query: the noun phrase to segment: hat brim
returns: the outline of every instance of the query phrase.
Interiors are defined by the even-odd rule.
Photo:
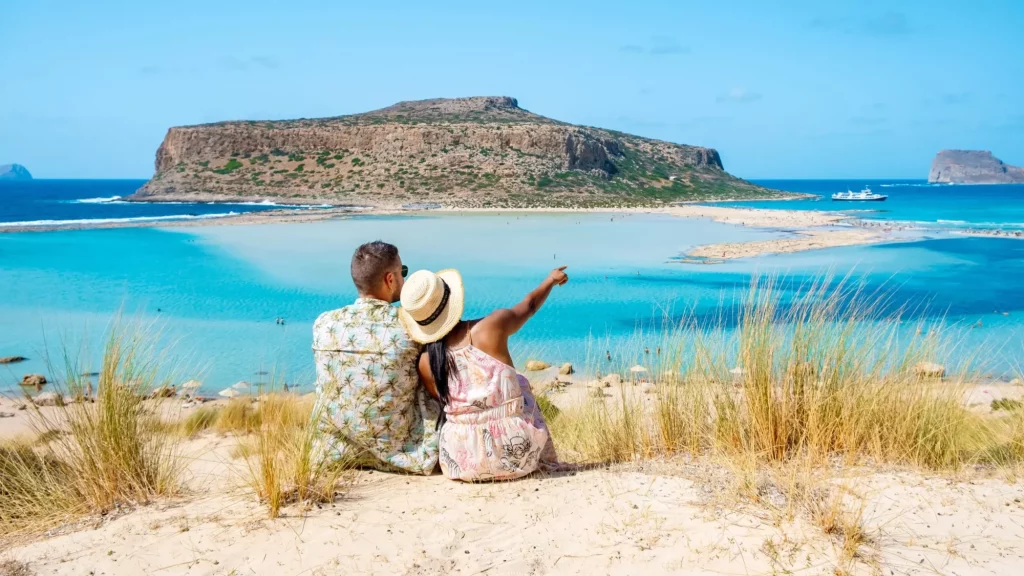
[[[399,318],[403,326],[411,338],[417,343],[426,344],[438,341],[445,337],[461,320],[464,309],[464,289],[462,277],[456,269],[446,269],[436,273],[448,286],[450,290],[449,300],[441,314],[432,322],[426,325],[421,325],[403,309],[399,309]]]

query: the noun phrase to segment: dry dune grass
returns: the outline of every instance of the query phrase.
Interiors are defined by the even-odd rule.
[[[299,425],[307,418],[312,406],[312,401],[286,394],[271,393],[254,396],[246,396],[233,398],[224,404],[204,405],[190,412],[182,419],[161,424],[163,431],[176,433],[187,438],[192,438],[206,431],[213,431],[221,435],[232,434],[243,436],[252,434],[260,429],[265,413],[272,411],[284,419],[284,424],[290,426]]]
[[[46,442],[9,441],[0,447],[0,535],[43,529],[53,524],[73,520],[85,513],[105,513],[122,506],[148,502],[154,497],[172,494],[178,489],[178,477],[182,465],[174,438],[154,431],[155,416],[144,404],[144,398],[149,391],[165,384],[159,378],[160,360],[152,348],[153,339],[141,331],[115,328],[106,343],[99,375],[98,392],[94,403],[70,403],[57,412],[47,413],[32,406],[30,415],[37,432]],[[65,353],[65,381],[55,384],[56,392],[74,397],[82,396],[86,386],[81,366]]]
[[[317,451],[319,409],[312,399],[276,390],[272,385],[253,396],[237,397],[223,404],[201,406],[180,420],[162,423],[158,428],[160,432],[184,438],[194,438],[207,430],[221,435],[232,434],[242,438],[231,454],[245,461],[244,481],[267,507],[270,518],[278,516],[283,505],[291,503],[321,503],[333,500],[343,486],[351,466],[346,462],[320,461]]]
[[[187,415],[176,424],[171,423],[172,430],[187,438],[193,438],[214,426],[221,411],[217,406],[201,406]]]
[[[646,366],[654,381],[642,386],[623,385],[611,398],[587,396],[584,401],[568,405],[549,423],[563,457],[582,462],[626,462],[686,455],[727,471],[727,480],[716,479],[714,504],[728,509],[752,504],[783,522],[800,516],[833,540],[840,563],[836,573],[855,573],[859,565],[875,566],[872,529],[864,516],[865,498],[844,486],[843,470],[883,465],[906,466],[955,475],[972,464],[1005,471],[1017,470],[1024,459],[1024,410],[1017,408],[995,417],[969,410],[964,397],[973,377],[969,355],[959,354],[965,364],[947,378],[922,377],[915,365],[953,357],[956,342],[939,327],[905,323],[898,311],[889,311],[883,294],[864,294],[847,282],[824,280],[784,292],[775,280],[756,280],[734,317],[735,330],[726,330],[724,318],[705,326],[688,319],[658,334],[657,363]]]
[[[313,504],[331,502],[336,498],[348,479],[351,463],[321,457],[318,448],[319,425],[322,407],[309,399],[288,394],[267,393],[260,396],[257,426],[240,447],[240,454],[245,458],[248,474],[246,479],[252,490],[266,506],[270,518],[277,518],[283,505],[291,503]]]
[[[954,470],[968,463],[998,463],[1020,457],[1009,426],[995,426],[991,419],[966,409],[964,395],[970,374],[966,366],[949,378],[922,378],[914,368],[919,363],[948,357],[953,346],[936,327],[906,325],[898,313],[887,313],[884,296],[860,293],[852,287],[822,280],[789,294],[771,280],[755,282],[736,316],[736,330],[727,332],[721,325],[701,326],[688,319],[660,335],[662,354],[649,372],[657,375],[647,398],[626,388],[611,402],[596,399],[565,409],[552,426],[556,439],[578,459],[613,462],[677,453],[725,455],[738,460],[766,463],[808,457],[823,465],[839,459],[849,464],[880,463],[918,466],[934,470]]]
[[[13,560],[6,560],[1,562],[0,563],[0,576],[34,576],[34,572],[24,563]]]

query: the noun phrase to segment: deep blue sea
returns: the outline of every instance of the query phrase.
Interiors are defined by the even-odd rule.
[[[657,343],[637,340],[637,327],[655,328],[689,314],[730,324],[735,299],[757,275],[783,276],[786,290],[827,274],[850,276],[868,291],[882,290],[890,295],[889,306],[910,309],[910,316],[947,324],[999,374],[1010,374],[1024,354],[1024,240],[958,237],[931,230],[899,244],[848,247],[755,258],[713,266],[679,264],[676,257],[697,244],[767,239],[784,233],[659,215],[489,213],[469,215],[359,216],[316,223],[175,228],[135,228],[0,234],[0,356],[23,355],[30,361],[0,367],[0,389],[12,387],[27,372],[51,373],[46,356],[57,362],[60,349],[85,350],[85,359],[96,362],[104,334],[116,314],[159,332],[160,351],[177,360],[180,378],[198,377],[211,393],[240,380],[259,382],[271,372],[293,384],[308,386],[313,380],[310,325],[319,313],[347,304],[356,296],[347,272],[351,251],[362,242],[380,238],[396,243],[410,268],[460,268],[467,284],[467,315],[478,315],[518,301],[557,264],[566,264],[571,278],[514,340],[514,357],[520,362],[530,357],[587,364],[611,349],[623,364]],[[146,205],[74,201],[126,195],[141,182],[51,181],[23,187],[0,186],[0,222],[123,218],[216,213],[226,207],[206,205]],[[996,187],[918,187],[934,195],[949,193],[968,195],[973,206],[983,193],[1002,198],[1002,210],[963,207],[937,201],[913,214],[912,204],[891,206],[912,221],[967,220],[996,222],[993,212],[1011,222],[1024,200]],[[863,187],[863,182],[796,182],[784,185],[790,190],[824,192]],[[796,208],[811,202],[765,203],[766,207]],[[957,216],[935,213],[944,204]]]
[[[277,207],[269,204],[226,204],[132,203],[121,200],[134,193],[146,180],[31,180],[33,181],[0,182],[0,227],[65,224],[74,224],[83,221],[119,222],[128,221],[154,221],[214,218],[251,211],[271,209]]]

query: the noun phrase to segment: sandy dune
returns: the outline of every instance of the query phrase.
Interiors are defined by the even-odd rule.
[[[79,531],[11,548],[5,556],[25,563],[37,574],[483,574],[771,574],[774,570],[808,574],[832,574],[839,565],[839,542],[804,520],[783,521],[766,512],[730,510],[705,505],[707,489],[685,477],[670,473],[671,466],[583,472],[559,477],[536,477],[509,484],[465,485],[443,479],[361,472],[347,499],[329,507],[271,521],[226,471],[230,439],[192,447],[205,453],[198,465],[220,470],[211,477],[198,474],[191,485],[210,487],[179,503],[154,505]],[[896,574],[1013,574],[1024,562],[1024,486],[992,480],[958,484],[911,475],[881,474],[849,481],[850,486],[871,501],[864,514],[870,542],[861,548],[865,574],[879,567]]]
[[[346,498],[330,506],[304,511],[287,507],[282,518],[269,521],[244,482],[244,464],[230,455],[237,440],[211,433],[182,447],[189,464],[186,494],[177,500],[158,502],[125,514],[93,519],[44,539],[11,543],[0,560],[21,562],[34,574],[195,574],[200,575],[453,574],[819,574],[850,573],[991,575],[1015,574],[1024,561],[1024,484],[993,477],[961,481],[912,473],[853,471],[832,483],[851,500],[851,510],[863,505],[862,525],[867,537],[852,566],[842,560],[842,537],[827,534],[804,513],[788,514],[785,498],[769,480],[757,480],[758,503],[734,495],[736,482],[725,469],[684,460],[618,465],[499,484],[460,484],[438,476],[410,477],[364,471],[356,473]]]

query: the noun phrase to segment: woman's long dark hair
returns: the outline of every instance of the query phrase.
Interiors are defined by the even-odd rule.
[[[425,350],[428,356],[429,365],[441,405],[441,409],[436,424],[437,430],[441,427],[447,418],[444,408],[449,404],[449,375],[456,370],[454,359],[450,353],[444,337],[440,340],[425,345]]]

